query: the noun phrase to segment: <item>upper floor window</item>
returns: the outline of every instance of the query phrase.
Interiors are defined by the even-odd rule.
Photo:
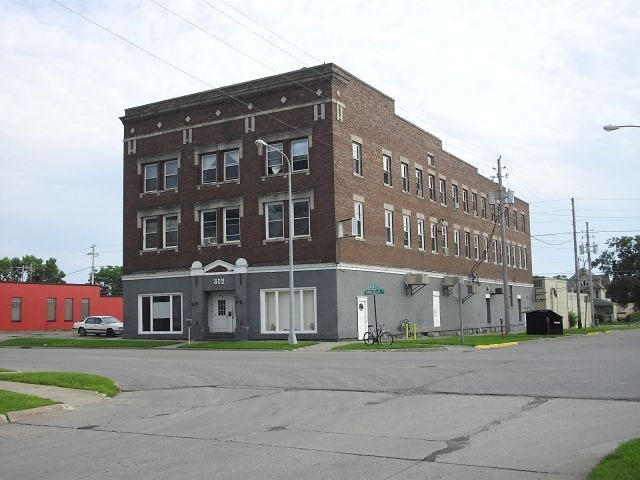
[[[364,228],[363,224],[364,214],[364,202],[354,201],[354,219],[355,223],[354,228],[355,237],[360,239],[364,238]]]
[[[446,255],[447,254],[448,254],[449,245],[448,238],[448,226],[446,225],[442,225],[441,231],[442,243],[442,253]]]
[[[266,239],[282,239],[285,235],[285,221],[284,223],[285,214],[285,202],[275,202],[266,204],[265,205]],[[294,228],[293,233],[294,237],[308,236],[310,233],[310,224],[309,199],[293,200],[293,224]]]
[[[479,260],[480,256],[479,248],[480,249],[479,241],[480,242],[478,234],[474,234],[474,241],[473,245],[474,249],[474,258],[475,260]]]
[[[434,221],[430,223],[431,243],[431,249],[432,253],[437,253],[438,249],[437,240],[437,225]]]
[[[224,243],[235,243],[240,242],[240,207],[229,207],[223,209],[224,221]]]
[[[393,238],[393,211],[389,210],[385,210],[385,228],[386,240],[386,244],[391,245],[394,243]]]
[[[453,184],[452,187],[452,200],[454,204],[454,208],[459,208],[459,192],[458,185]]]
[[[362,175],[362,145],[357,142],[352,142],[352,147],[353,169],[353,173],[357,175]]]
[[[274,143],[269,145],[271,148],[266,148],[266,175],[273,175],[281,173],[283,170],[283,143]]]
[[[231,150],[224,153],[224,180],[226,181],[239,179],[239,150]]]
[[[391,165],[391,157],[387,155],[383,155],[383,183],[386,185],[391,186],[392,184]]]
[[[411,223],[409,215],[403,215],[403,237],[404,247],[410,248],[409,247],[411,246],[410,233],[410,223]]]
[[[168,161],[149,163],[144,165],[144,184],[143,188],[145,193],[154,192],[165,190],[177,189],[178,185],[178,159],[173,159]]]
[[[441,205],[445,206],[447,205],[446,184],[446,180],[442,178],[439,179],[439,183],[440,201]]]
[[[472,191],[472,211],[474,216],[478,216],[478,197],[477,193],[473,193]]]
[[[518,215],[516,211],[513,211],[513,222],[514,230],[518,231]]]
[[[155,249],[159,248],[158,236],[159,232],[158,223],[158,217],[150,217],[144,219],[143,226],[143,250]]]
[[[429,154],[427,156],[427,162],[428,166],[432,166],[431,167],[435,166],[434,158],[433,155]]]
[[[483,237],[483,248],[482,255],[485,263],[488,263],[488,250],[489,246],[488,239],[487,237]]]
[[[458,229],[454,229],[454,250],[455,256],[460,256],[461,251],[460,244],[460,230]]]
[[[163,248],[168,249],[177,248],[178,244],[178,225],[179,223],[177,214],[172,214],[168,215],[156,215],[143,218],[143,250],[151,250]]]
[[[498,241],[495,239],[492,240],[493,258],[493,262],[494,264],[498,264]]]
[[[151,164],[146,164],[144,167],[144,192],[154,192],[158,190],[158,163],[153,163]]]
[[[402,187],[402,191],[404,192],[408,192],[409,190],[409,168],[408,164],[404,163],[401,163],[401,167]]]
[[[425,250],[425,238],[424,233],[425,235],[424,226],[424,220],[420,218],[420,219],[417,220],[417,230],[418,244],[418,248],[421,252]]]
[[[415,173],[416,191],[416,195],[419,197],[423,197],[423,172],[420,168],[416,168]]]
[[[505,225],[508,229],[510,225],[510,217],[508,208],[505,207],[504,214],[505,221]]]
[[[168,215],[163,217],[164,223],[163,227],[164,233],[164,237],[163,248],[174,248],[178,246],[178,219],[177,215]]]
[[[428,180],[429,198],[430,200],[435,202],[436,200],[435,185],[435,176],[431,174],[428,174]]]
[[[308,140],[306,137],[305,139],[295,140],[291,142],[291,152],[292,170],[294,171],[309,170],[309,153]]]
[[[526,233],[526,226],[525,215],[523,212],[521,215],[521,224],[520,222],[521,227],[521,231],[524,233]]]
[[[202,169],[202,183],[213,183],[217,182],[218,178],[217,171],[217,154],[212,154],[202,155],[201,159]]]
[[[310,216],[309,199],[302,199],[293,201],[294,209],[294,237],[309,236],[310,234]]]
[[[172,160],[164,163],[164,168],[165,190],[178,188],[178,164],[177,160]]]
[[[470,232],[464,232],[465,250],[465,258],[471,258]]]
[[[463,210],[465,213],[469,213],[469,202],[468,191],[467,189],[463,189],[462,201],[463,205]]]
[[[205,245],[210,244],[216,244],[218,236],[217,233],[218,232],[217,225],[218,214],[217,210],[212,210],[210,211],[203,211],[201,215],[201,244]]]
[[[486,198],[481,196],[480,201],[481,216],[483,219],[487,219],[487,215]]]
[[[284,207],[282,202],[268,203],[265,205],[266,239],[277,239],[284,238]]]

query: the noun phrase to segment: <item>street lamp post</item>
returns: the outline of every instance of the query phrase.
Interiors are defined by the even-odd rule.
[[[603,126],[603,129],[608,132],[616,130],[622,128],[640,128],[640,125],[605,125],[607,126]]]
[[[291,162],[287,155],[282,151],[271,146],[261,139],[255,141],[256,146],[263,146],[268,149],[281,153],[286,160],[288,167],[288,171],[287,175],[288,179],[288,233],[289,281],[289,328],[288,343],[293,345],[298,343],[295,332],[294,319],[294,293],[293,270],[293,228],[294,230],[293,218],[292,181],[291,183],[292,169]],[[272,167],[273,173],[278,173],[279,167]]]

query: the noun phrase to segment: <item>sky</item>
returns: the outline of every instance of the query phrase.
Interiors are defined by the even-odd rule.
[[[640,0],[560,0],[535,2],[515,0],[394,0],[326,0],[315,2],[287,0],[0,0],[0,160],[2,184],[0,191],[0,258],[28,255],[56,258],[69,283],[85,283],[89,277],[91,244],[96,246],[95,266],[122,265],[122,116],[126,108],[321,64],[333,62],[394,99],[397,114],[441,138],[445,149],[474,165],[487,177],[493,177],[499,154],[506,169],[505,185],[530,206],[533,275],[572,275],[574,271],[571,198],[575,198],[578,244],[586,244],[585,229],[588,221],[591,241],[602,252],[609,238],[640,234],[640,127],[604,132],[603,125],[640,125]]]

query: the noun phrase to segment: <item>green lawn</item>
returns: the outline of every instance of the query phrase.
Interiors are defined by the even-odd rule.
[[[624,324],[609,324],[603,325],[596,327],[583,328],[579,329],[577,328],[573,328],[565,329],[564,332],[566,334],[579,334],[594,333],[610,331],[617,330],[623,330],[636,329],[640,328],[640,324]]]
[[[90,390],[105,394],[110,397],[114,397],[119,392],[119,388],[112,380],[105,377],[85,373],[73,372],[22,372],[20,373],[4,373],[0,376],[0,380],[24,383],[55,386],[85,390]]]
[[[620,445],[616,450],[605,457],[594,469],[589,476],[589,480],[632,480],[640,478],[640,439],[634,439]]]
[[[0,390],[0,414],[5,414],[10,412],[28,409],[60,403],[44,398],[22,394],[4,390]]]
[[[164,340],[149,340],[127,339],[101,338],[41,338],[23,337],[0,341],[0,347],[32,347],[85,348],[153,348],[177,344],[182,341]]]
[[[190,344],[182,344],[177,348],[194,349],[209,349],[232,350],[292,350],[306,347],[319,343],[314,341],[300,341],[295,345],[288,344],[286,341],[210,341],[206,342],[194,342]]]

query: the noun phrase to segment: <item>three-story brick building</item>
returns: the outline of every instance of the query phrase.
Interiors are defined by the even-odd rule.
[[[533,305],[528,204],[518,199],[506,208],[507,258],[502,258],[500,230],[488,198],[498,188],[476,168],[444,150],[440,139],[397,116],[392,99],[332,63],[128,109],[121,119],[124,126],[124,292],[125,335],[199,339],[214,334],[254,338],[285,338],[289,329],[287,175],[292,174],[294,257],[294,312],[298,338],[334,339],[359,337],[375,320],[371,298],[362,293],[374,283],[386,291],[376,298],[377,318],[397,333],[405,317],[423,333],[457,329],[460,317],[460,292],[464,295],[463,314],[468,329],[498,325],[503,307],[502,262],[508,262],[509,291],[505,293],[514,326]],[[272,148],[256,146],[257,138],[266,141]],[[291,173],[286,160],[277,150],[284,152],[291,162]]]

